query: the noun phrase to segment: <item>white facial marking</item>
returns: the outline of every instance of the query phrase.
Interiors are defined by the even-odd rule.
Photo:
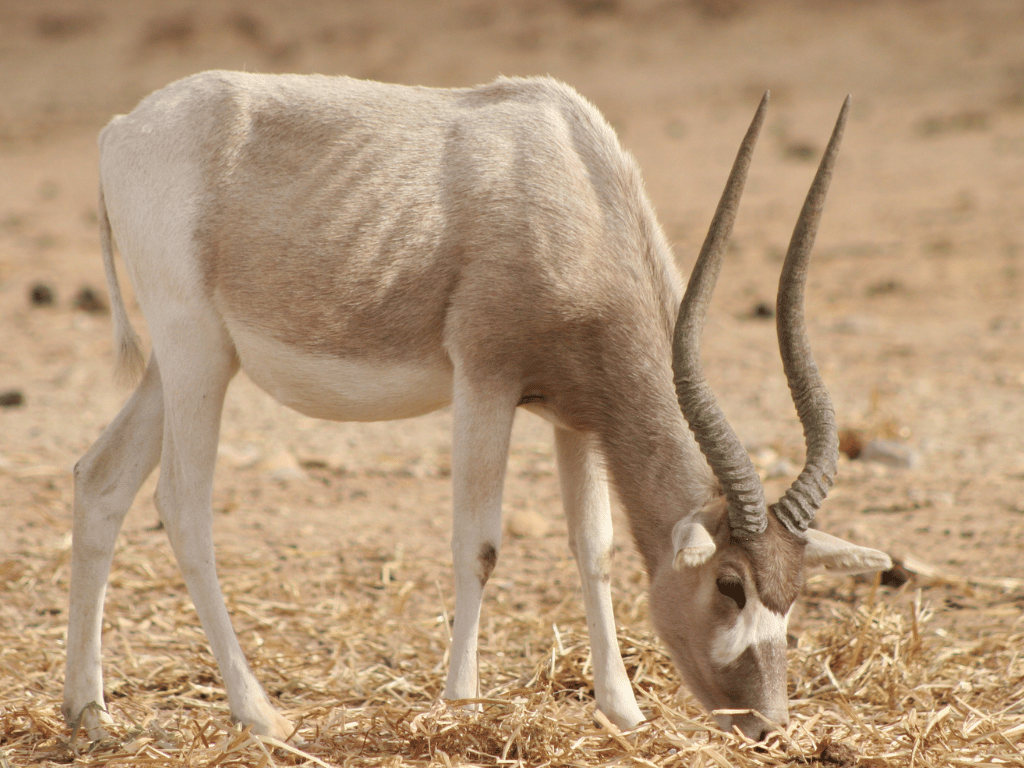
[[[721,629],[713,641],[711,657],[715,663],[724,666],[734,662],[749,646],[772,640],[784,643],[788,624],[789,612],[784,616],[768,609],[756,599],[749,599],[733,625]]]

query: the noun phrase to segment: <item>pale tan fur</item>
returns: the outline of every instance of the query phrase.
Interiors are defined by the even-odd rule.
[[[554,424],[571,545],[580,567],[592,644],[598,705],[624,729],[643,720],[617,649],[608,580],[612,521],[604,473],[617,489],[651,581],[651,612],[684,677],[708,708],[756,708],[778,723],[786,719],[784,649],[777,638],[754,637],[747,652],[725,667],[712,661],[719,627],[740,652],[746,637],[732,630],[741,611],[714,587],[723,572],[738,580],[763,609],[782,616],[800,588],[804,544],[775,523],[762,543],[732,541],[715,482],[679,411],[672,381],[672,336],[682,283],[635,166],[597,110],[567,86],[549,79],[507,80],[469,89],[423,89],[337,78],[209,72],[179,81],[146,98],[132,114],[114,119],[101,136],[101,224],[112,227],[153,339],[153,357],[141,385],[122,413],[78,465],[65,712],[71,721],[91,702],[104,703],[98,650],[103,590],[117,531],[142,480],[161,461],[158,506],[225,680],[234,717],[261,732],[287,738],[290,728],[261,691],[231,630],[213,567],[209,499],[220,409],[227,383],[241,366],[273,396],[308,413],[339,419],[372,419],[414,415],[452,402],[456,615],[446,698],[476,696],[476,639],[482,590],[500,552],[501,489],[513,414],[518,404],[538,410]],[[104,246],[122,366],[134,367],[139,343],[127,324],[104,229]],[[674,530],[697,521],[711,533],[695,561],[677,570]],[[720,720],[757,737],[764,721],[751,715]],[[116,466],[131,464],[112,494]]]

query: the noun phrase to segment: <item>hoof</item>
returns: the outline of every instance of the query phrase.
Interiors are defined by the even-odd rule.
[[[288,740],[296,735],[296,728],[289,720],[275,711],[273,721],[270,732],[265,734],[283,742]]]
[[[645,717],[639,709],[635,702],[631,702],[632,706],[625,706],[618,710],[598,708],[597,711],[612,724],[617,727],[620,731],[625,732],[631,731],[646,721]]]
[[[292,738],[296,731],[295,726],[290,721],[275,710],[271,708],[268,712],[262,712],[260,718],[233,718],[234,722],[242,727],[249,726],[254,734],[272,738],[284,742]]]
[[[71,740],[75,739],[78,734],[84,734],[91,743],[110,737],[106,727],[113,725],[113,720],[107,711],[99,703],[94,701],[82,707],[74,717],[70,717],[69,710],[65,709],[65,717],[72,731]]]

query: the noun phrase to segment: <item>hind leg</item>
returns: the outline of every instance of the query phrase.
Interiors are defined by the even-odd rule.
[[[294,732],[290,723],[275,710],[246,661],[231,624],[217,576],[212,534],[212,490],[221,415],[226,388],[239,367],[235,351],[217,319],[190,317],[187,325],[174,335],[175,344],[167,344],[160,350],[163,367],[165,417],[160,479],[157,488],[156,501],[181,572],[224,680],[233,719],[260,734],[286,739]]]
[[[105,711],[101,663],[101,638],[103,603],[116,539],[126,515],[139,489],[160,460],[164,413],[160,373],[154,356],[150,361],[142,381],[122,410],[75,467],[73,536],[66,674],[64,690],[63,714],[70,725],[81,717],[80,724],[92,740],[103,736],[102,723],[110,721]]]

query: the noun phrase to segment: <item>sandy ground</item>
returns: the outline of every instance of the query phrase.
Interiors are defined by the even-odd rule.
[[[844,429],[894,441],[912,458],[909,469],[844,459],[835,490],[817,518],[821,528],[917,561],[963,585],[1024,577],[1024,19],[1024,5],[1010,0],[890,2],[785,2],[620,0],[413,2],[225,2],[44,0],[0,5],[0,392],[21,393],[21,404],[0,407],[0,560],[67,543],[71,517],[71,467],[117,411],[127,394],[113,385],[109,315],[78,308],[75,295],[86,286],[106,300],[96,229],[96,133],[113,113],[129,111],[143,95],[183,75],[210,68],[332,73],[435,86],[468,85],[506,75],[550,74],[574,85],[607,115],[639,162],[682,271],[688,274],[741,134],[763,89],[772,89],[772,106],[706,331],[707,373],[739,435],[763,469],[783,458],[800,465],[803,444],[779,363],[773,327],[753,311],[761,301],[771,304],[782,254],[813,169],[844,95],[853,94],[853,110],[812,269],[807,310],[814,348]],[[300,416],[275,404],[242,375],[233,383],[225,413],[215,502],[218,543],[268,561],[287,547],[342,552],[368,546],[435,562],[439,588],[451,595],[447,564],[450,495],[448,413],[388,424],[327,424]],[[540,591],[578,592],[575,581],[552,585],[543,557],[570,575],[548,427],[525,412],[517,424],[506,496],[510,532],[495,583],[533,562]],[[127,537],[141,536],[156,520],[150,479],[126,522]],[[619,569],[633,573],[639,565],[621,524]],[[48,307],[30,303],[34,285],[48,285],[55,299]],[[1007,625],[1020,620],[1021,586],[1008,599]],[[767,483],[777,492],[792,478]],[[145,324],[130,301],[137,328]]]

